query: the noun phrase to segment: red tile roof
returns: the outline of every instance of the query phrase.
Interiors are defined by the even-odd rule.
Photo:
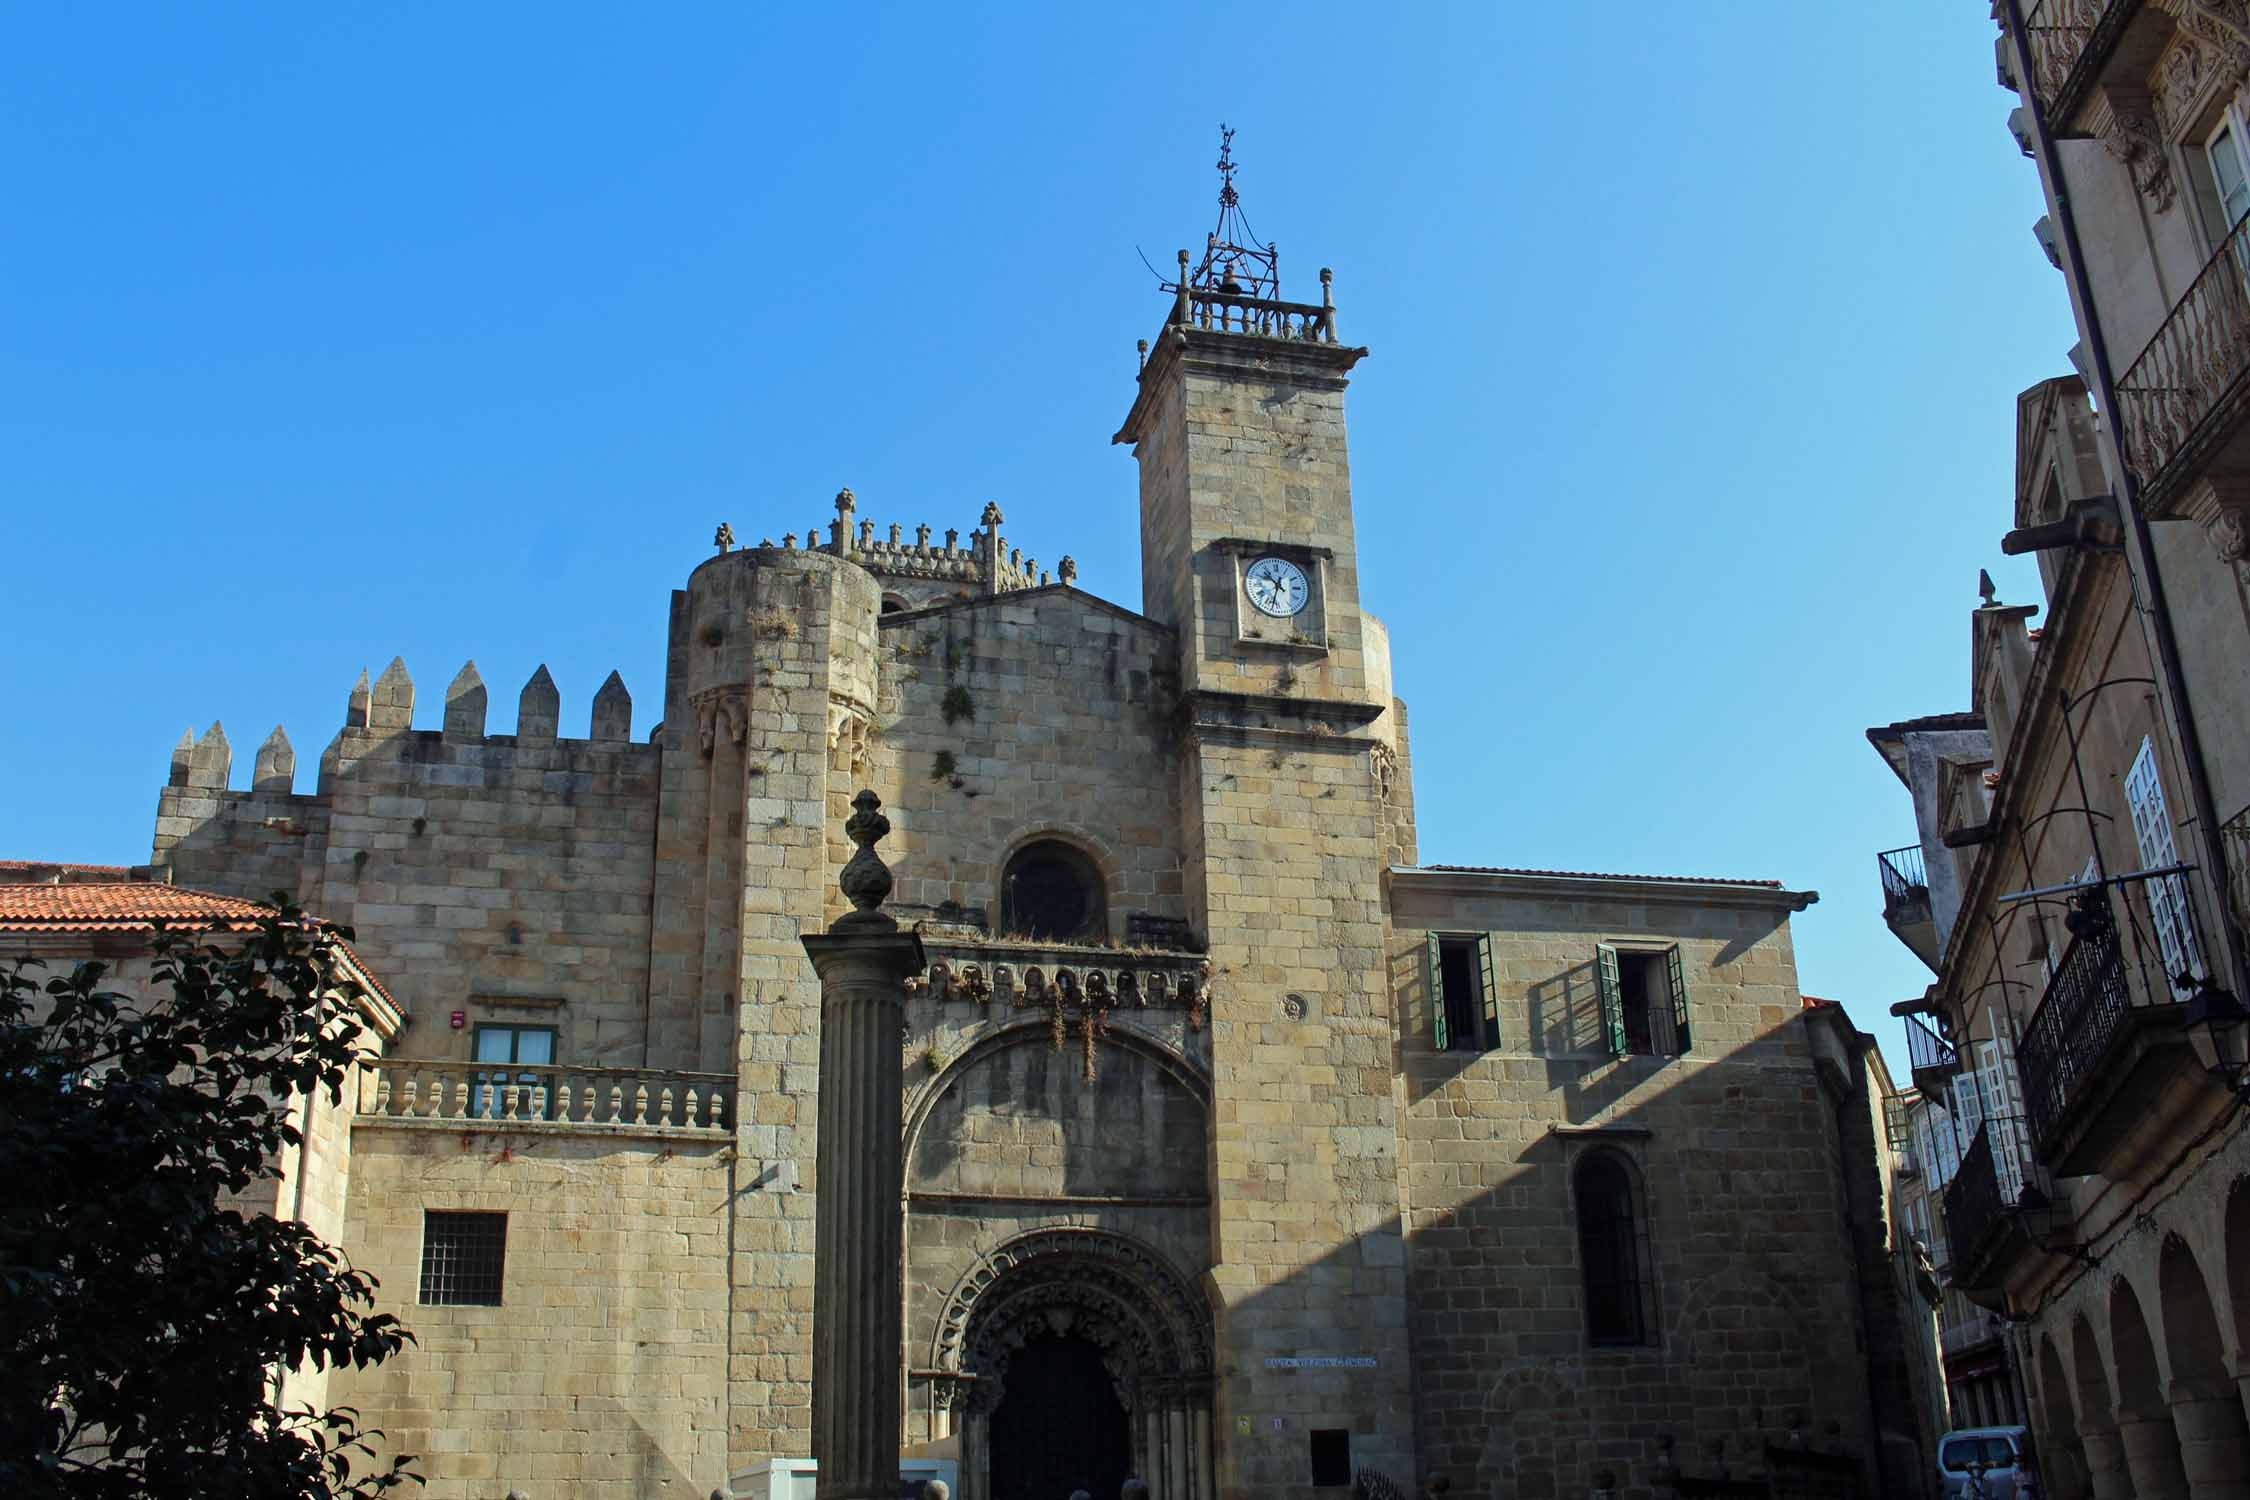
[[[1760,889],[1781,889],[1780,881],[1713,877],[1627,874],[1506,867],[1488,867],[1439,864],[1422,867],[1431,870],[1464,873],[1481,873],[1574,879],[1639,881],[1665,883],[1739,886]]]
[[[155,882],[118,880],[63,883],[0,883],[0,932],[116,932],[146,929],[157,921],[183,927],[248,930],[273,910],[259,903]],[[0,875],[14,873],[22,861],[0,865]]]
[[[0,935],[127,933],[153,930],[155,921],[180,930],[250,932],[276,909],[264,904],[148,880],[118,879],[23,883],[0,880]],[[351,945],[339,937],[336,942],[371,988],[395,1009],[397,1001]],[[0,877],[25,871],[51,872],[59,868],[50,862],[0,861]],[[69,866],[70,870],[99,870],[105,867]]]
[[[1801,995],[1802,1006],[1806,1009],[1812,1009],[1837,1006],[1838,1002],[1820,997],[1809,995]]]

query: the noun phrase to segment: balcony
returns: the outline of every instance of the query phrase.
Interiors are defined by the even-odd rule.
[[[1879,853],[1877,858],[1884,899],[1884,916],[1887,925],[1900,940],[1935,972],[1941,960],[1922,848],[1917,844]]]
[[[2141,6],[2140,0],[2031,0],[2024,12],[2025,35],[2033,72],[2030,86],[2051,128],[2061,135],[2104,70]]]
[[[2208,970],[2204,956],[2213,951],[2202,935],[2188,883],[2192,867],[2177,866],[2082,889],[2071,898],[2066,924],[2072,936],[2023,1035],[2017,1059],[2036,1156],[2061,1176],[2095,1174],[2134,1182],[2168,1156],[2166,1142],[2202,1128],[2228,1101],[2202,1071],[2184,1027],[2185,1003]]]
[[[2250,265],[2250,217],[2237,224],[2118,383],[2118,403],[2125,439],[2125,459],[2140,486],[2143,504],[2160,517],[2193,476],[2232,448],[2246,406],[2250,406]]]
[[[734,1125],[736,1081],[732,1075],[658,1070],[531,1066],[384,1057],[361,1071],[356,1125],[432,1125],[450,1130],[569,1131],[606,1135],[726,1138]]]
[[[1959,1070],[1959,1059],[1955,1048],[1940,1036],[1926,1023],[1911,1015],[1902,1017],[1906,1032],[1913,1085],[1927,1098],[1942,1101],[1950,1099],[1951,1078]]]
[[[1943,1198],[1952,1262],[1952,1284],[1972,1299],[1980,1302],[2002,1290],[2008,1270],[2024,1255],[2041,1249],[2051,1227],[2053,1196],[2032,1154],[2030,1133],[2023,1118],[2012,1116],[1988,1116],[1971,1142]]]

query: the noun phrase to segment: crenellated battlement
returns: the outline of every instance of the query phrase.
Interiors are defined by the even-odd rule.
[[[487,690],[473,660],[465,664],[446,688],[440,729],[419,733],[445,744],[486,744],[498,747],[565,747],[589,750],[630,748],[632,699],[619,674],[613,670],[594,696],[586,739],[559,738],[560,695],[548,668],[542,663],[519,694],[516,732],[512,735],[487,734]],[[344,726],[321,759],[325,772],[341,761],[362,758],[375,742],[418,733],[412,727],[416,690],[402,658],[395,658],[375,681],[363,670],[348,694]],[[171,752],[167,787],[210,793],[230,789],[233,752],[222,723],[214,721],[202,735],[186,729]],[[297,755],[283,727],[277,724],[257,750],[248,791],[285,795],[292,793]]]
[[[780,551],[813,551],[846,559],[887,581],[959,586],[954,591],[980,597],[1046,585],[1054,580],[1018,548],[1012,548],[998,530],[1005,520],[996,503],[986,503],[978,527],[970,529],[965,546],[958,528],[945,528],[942,543],[933,542],[934,528],[926,523],[917,524],[909,541],[902,523],[889,523],[886,537],[877,538],[875,522],[856,519],[857,499],[848,487],[835,496],[836,519],[808,527],[800,549],[797,532],[786,532],[778,546],[769,537],[758,544],[761,548]],[[1075,560],[1066,554],[1058,565],[1059,581],[1073,583],[1078,572]],[[722,525],[715,543],[723,555],[734,542],[732,528]],[[940,601],[942,588],[936,597],[920,596],[901,601],[916,607]]]
[[[473,659],[465,663],[446,688],[438,738],[447,743],[489,742],[522,746],[569,744],[619,746],[629,742],[633,701],[618,672],[612,670],[594,696],[585,740],[559,738],[560,693],[546,664],[540,664],[519,693],[516,733],[494,737],[487,730],[489,692]],[[413,733],[415,686],[402,658],[395,658],[371,685],[364,670],[348,695],[343,736],[383,736]],[[175,775],[184,749],[208,759],[200,744],[191,747],[185,743],[174,752]],[[279,751],[294,760],[278,727],[268,749],[279,739]]]

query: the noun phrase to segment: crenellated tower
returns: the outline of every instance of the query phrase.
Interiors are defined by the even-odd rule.
[[[1140,472],[1145,612],[1176,629],[1187,741],[1181,798],[1190,921],[1209,934],[1214,966],[1213,1093],[1228,1104],[1213,1124],[1211,1177],[1223,1375],[1216,1396],[1221,1430],[1263,1436],[1222,1445],[1222,1493],[1302,1485],[1307,1429],[1349,1431],[1353,1460],[1404,1478],[1413,1469],[1395,1108],[1389,1082],[1393,1037],[1381,889],[1385,863],[1398,846],[1399,746],[1385,632],[1361,610],[1343,403],[1349,373],[1367,351],[1340,341],[1330,273],[1322,269],[1318,304],[1283,300],[1276,249],[1248,232],[1224,148],[1219,222],[1196,264],[1183,249],[1169,311],[1143,362],[1137,396],[1116,441],[1132,444]],[[1277,1359],[1347,1360],[1313,1383]],[[1308,1070],[1308,1033],[1325,1040],[1323,1066]]]

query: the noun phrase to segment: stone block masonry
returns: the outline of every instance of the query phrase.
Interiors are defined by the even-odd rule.
[[[402,662],[394,661],[371,690],[355,689],[345,724],[322,756],[319,789],[309,796],[288,790],[276,772],[245,792],[226,788],[224,763],[200,760],[161,795],[153,860],[179,883],[258,899],[283,890],[319,914],[352,927],[361,950],[425,1021],[401,1042],[407,1055],[466,1058],[475,1022],[525,1019],[519,1001],[557,1002],[558,1046],[575,1058],[623,1066],[694,1066],[699,1057],[651,1054],[647,1024],[648,919],[659,750],[623,740],[620,686],[610,690],[611,737],[533,742],[482,734],[482,686],[468,667],[454,684],[443,732],[412,729],[413,685]],[[552,685],[542,668],[528,689],[535,730]],[[434,1023],[455,1010],[467,1010],[473,1026],[456,1031]]]

